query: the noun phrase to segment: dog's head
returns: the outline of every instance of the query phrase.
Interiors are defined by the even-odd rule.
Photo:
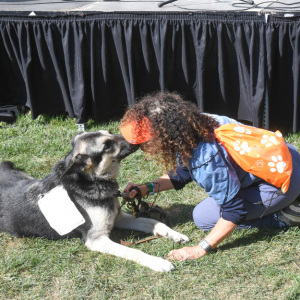
[[[78,134],[72,139],[71,144],[73,148],[65,158],[66,168],[62,176],[73,174],[84,174],[88,177],[108,179],[116,179],[119,174],[119,169],[120,161],[138,149],[138,146],[130,144],[120,135],[111,134],[109,131],[103,130],[95,132],[86,132]]]

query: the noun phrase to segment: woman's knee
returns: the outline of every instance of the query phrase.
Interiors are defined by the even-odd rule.
[[[206,231],[212,229],[220,218],[220,207],[219,207],[214,199],[210,197],[208,197],[198,204],[194,209],[193,214],[193,218],[196,226],[200,229]]]

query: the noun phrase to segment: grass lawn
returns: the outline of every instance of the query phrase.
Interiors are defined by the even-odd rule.
[[[88,251],[80,239],[53,241],[36,238],[15,238],[0,231],[0,299],[296,299],[300,299],[300,231],[298,226],[279,230],[242,230],[236,231],[220,245],[216,251],[196,261],[176,262],[176,269],[169,273],[158,273],[129,261],[104,254]],[[41,178],[50,172],[53,165],[71,149],[70,140],[78,131],[74,120],[69,118],[41,116],[33,121],[29,114],[20,115],[16,123],[10,125],[0,122],[0,160],[10,160],[34,177]],[[191,240],[187,245],[195,245],[206,235],[197,229],[192,220],[193,207],[207,196],[193,183],[180,191],[169,191],[159,195],[156,203],[167,210],[172,228],[189,236]],[[121,191],[129,181],[139,183],[149,181],[162,174],[163,170],[139,150],[122,161],[119,183]],[[149,254],[165,257],[170,250],[181,246],[165,239],[161,238],[134,246]],[[143,239],[145,235],[130,231],[114,230],[111,235],[112,240],[119,242],[121,238],[129,241]],[[119,133],[117,120],[100,124],[90,121],[87,125],[87,131],[107,129],[114,133]],[[300,150],[300,134],[286,134],[286,140],[292,143]]]

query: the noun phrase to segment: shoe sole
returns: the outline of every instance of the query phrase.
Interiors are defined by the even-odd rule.
[[[296,216],[292,214],[287,213],[283,211],[281,211],[282,215],[290,221],[294,223],[296,224],[294,225],[300,225],[300,219],[299,215],[297,216]]]

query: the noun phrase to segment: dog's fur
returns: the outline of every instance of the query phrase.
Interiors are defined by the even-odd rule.
[[[3,162],[0,166],[0,230],[18,237],[32,236],[53,239],[58,239],[72,237],[80,237],[85,241],[85,245],[91,250],[110,254],[137,262],[156,271],[169,271],[175,267],[167,260],[146,254],[138,250],[118,244],[109,239],[109,235],[113,227],[136,230],[166,237],[176,242],[187,242],[189,238],[173,230],[162,223],[152,219],[144,218],[135,218],[121,211],[117,196],[118,188],[117,177],[119,173],[120,160],[137,150],[137,146],[131,145],[120,135],[115,135],[103,130],[96,132],[87,132],[76,135],[71,142],[73,148],[65,158],[56,163],[51,174],[40,180],[35,179],[20,170],[16,169],[11,162]],[[67,192],[70,198],[84,217],[86,222],[65,236],[61,236],[51,228],[44,216],[41,212],[37,203],[41,196],[60,184]]]

